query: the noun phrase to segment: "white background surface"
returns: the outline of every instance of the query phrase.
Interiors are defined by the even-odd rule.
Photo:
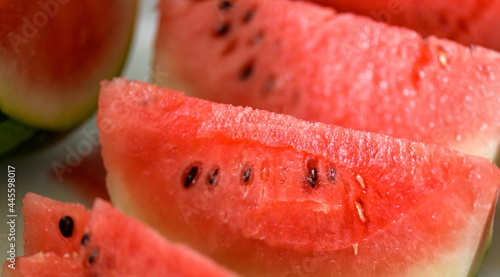
[[[76,150],[77,144],[86,139],[82,133],[83,129],[89,132],[97,128],[94,117],[68,137],[50,148],[33,153],[20,159],[0,163],[0,178],[1,187],[4,192],[0,192],[0,209],[1,213],[0,228],[0,261],[6,261],[7,249],[6,235],[8,231],[6,220],[7,199],[6,195],[7,165],[16,166],[16,190],[17,203],[16,208],[18,216],[17,221],[17,254],[22,254],[22,236],[23,232],[21,206],[24,195],[29,191],[35,192],[65,202],[74,201],[82,203],[89,207],[91,206],[91,201],[82,195],[77,195],[71,186],[67,185],[64,179],[60,182],[50,176],[53,163],[63,161],[68,153],[68,147]],[[158,16],[155,8],[156,0],[142,0],[140,8],[140,14],[128,63],[123,75],[129,78],[144,81],[148,81],[153,69],[150,65],[153,44]],[[479,276],[484,277],[500,277],[500,228],[496,228],[493,239],[493,243]]]

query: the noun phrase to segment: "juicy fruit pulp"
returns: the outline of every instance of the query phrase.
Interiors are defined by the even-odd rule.
[[[43,129],[56,130],[68,130],[89,116],[95,110],[99,85],[99,81],[119,74],[126,57],[133,29],[136,7],[136,0],[118,0],[106,1],[84,0],[80,1],[54,0],[39,1],[35,0],[20,0],[16,1],[0,1],[0,35],[3,39],[0,44],[0,109],[4,114],[25,124]]]
[[[320,4],[333,7],[341,12],[352,12],[363,15],[370,16],[376,20],[387,23],[407,27],[415,30],[424,36],[434,35],[455,40],[466,45],[480,45],[500,51],[500,35],[496,30],[500,29],[500,22],[497,17],[500,13],[500,1],[496,0],[489,1],[473,0],[460,1],[459,5],[456,1],[435,1],[431,0],[409,1],[377,0],[311,0]]]
[[[104,82],[100,94],[98,116],[104,164],[107,170],[107,185],[113,202],[127,212],[142,219],[171,239],[187,243],[247,276],[274,276],[301,274],[312,276],[464,276],[477,270],[477,261],[484,256],[500,182],[500,171],[486,159],[470,156],[442,148],[318,123],[313,124],[284,115],[215,103],[187,97],[181,93],[138,82],[117,79],[112,82]]]
[[[16,269],[9,269],[4,262],[2,276],[48,277],[53,276],[153,276],[182,276],[191,277],[203,276],[238,277],[208,259],[183,246],[170,243],[148,227],[137,221],[126,216],[106,202],[97,199],[91,211],[85,210],[81,205],[62,203],[30,193],[24,199],[23,213],[25,213],[25,257],[18,258]]]
[[[58,256],[63,256],[66,254],[78,253],[80,248],[80,243],[85,231],[85,227],[90,217],[90,212],[86,210],[83,205],[77,204],[63,203],[33,194],[29,192],[23,201],[24,229],[23,237],[24,239],[24,255],[28,256],[40,252],[49,253],[53,253]],[[60,222],[62,218],[71,218],[73,221],[70,235],[63,236],[60,229]]]
[[[431,37],[424,39],[415,32],[401,28],[388,26],[363,17],[350,14],[337,14],[334,10],[305,2],[279,0],[215,1],[162,0],[160,4],[161,18],[156,44],[155,68],[158,73],[169,72],[152,77],[160,85],[184,91],[188,94],[214,101],[290,114],[303,119],[328,123],[449,147],[460,151],[493,159],[500,146],[500,54],[480,47],[465,47],[456,43]],[[231,2],[229,6],[220,6],[221,2]]]

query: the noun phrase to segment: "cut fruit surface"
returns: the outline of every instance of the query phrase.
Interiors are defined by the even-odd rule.
[[[430,0],[410,1],[378,0],[313,0],[310,2],[314,2],[327,6],[331,6],[341,12],[351,12],[372,17],[376,20],[386,23],[395,25],[404,26],[417,31],[424,36],[433,35],[454,40],[466,45],[479,45],[500,51],[500,34],[496,31],[500,29],[499,13],[500,15],[500,1],[496,0],[487,1],[477,0],[449,1],[434,1]]]
[[[173,240],[187,243],[246,276],[288,276],[298,274],[304,276],[467,276],[475,273],[489,243],[492,222],[500,181],[500,170],[488,160],[435,146],[318,123],[305,122],[286,115],[215,103],[188,97],[179,92],[125,79],[102,83],[97,121],[100,129],[103,159],[107,172],[107,185],[112,201],[124,211],[141,219]]]
[[[164,0],[160,2],[161,19],[156,42],[155,67],[157,74],[151,78],[163,86],[183,91],[188,94],[214,101],[290,114],[301,119],[335,124],[359,130],[370,131],[426,143],[432,143],[492,159],[500,150],[500,54],[481,47],[466,47],[451,41],[431,37],[424,39],[414,31],[382,24],[365,17],[344,13],[337,13],[332,9],[306,2],[277,0],[215,1]]]

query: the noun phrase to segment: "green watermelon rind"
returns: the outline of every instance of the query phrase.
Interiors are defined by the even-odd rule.
[[[0,157],[6,154],[31,138],[37,133],[37,130],[34,128],[18,122],[9,118],[6,118],[0,122],[0,134],[2,134],[0,137]]]
[[[499,147],[495,156],[493,159],[493,161],[499,168],[500,166],[500,147]]]
[[[481,244],[478,249],[478,251],[475,256],[469,272],[467,276],[470,277],[476,277],[478,276],[484,262],[489,251],[491,247],[493,234],[493,220],[489,228],[485,228],[485,232]]]
[[[31,110],[26,110],[25,103],[12,103],[11,98],[7,92],[17,90],[16,88],[8,85],[8,80],[0,76],[0,111],[5,114],[10,118],[31,127],[58,132],[66,132],[70,131],[88,119],[97,109],[97,102],[99,90],[99,83],[91,84],[87,84],[81,88],[84,89],[89,88],[93,90],[92,94],[89,93],[83,104],[73,99],[71,107],[64,110],[63,114],[53,115],[49,123],[38,114],[31,113]],[[105,74],[103,74],[102,79],[108,78],[121,75],[125,67],[132,44],[132,40],[135,29],[135,24],[138,8],[137,6],[138,0],[133,0],[132,14],[130,16],[130,25],[125,29],[129,30],[126,36],[127,43],[122,51],[121,58],[117,60],[117,65],[111,69]],[[34,103],[34,105],[39,105],[39,103]]]

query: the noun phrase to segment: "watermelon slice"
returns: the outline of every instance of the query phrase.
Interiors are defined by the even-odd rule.
[[[161,17],[156,44],[155,67],[160,74],[153,75],[153,80],[163,86],[184,91],[188,94],[214,101],[251,107],[289,114],[302,119],[336,124],[355,129],[375,132],[426,143],[432,143],[492,159],[500,149],[500,54],[480,47],[468,48],[453,42],[432,37],[425,39],[413,31],[378,23],[370,19],[350,14],[337,14],[333,9],[321,7],[307,2],[278,0],[216,1],[162,0],[160,5]]]
[[[53,131],[66,131],[76,126],[90,116],[96,109],[100,80],[119,75],[125,62],[132,36],[136,11],[137,0],[113,0],[107,1],[85,0],[76,1],[60,0],[23,0],[9,1],[0,1],[0,80],[0,117],[8,117],[7,121],[1,122],[0,155],[8,152],[37,134],[38,129]]]
[[[382,22],[408,27],[417,31],[425,36],[434,35],[451,39],[467,45],[473,44],[480,45],[493,49],[500,50],[500,35],[498,31],[500,28],[500,22],[498,18],[500,14],[500,1],[494,0],[490,1],[472,0],[461,1],[458,3],[455,1],[434,1],[430,0],[410,1],[378,0],[311,0],[320,4],[333,7],[342,12],[353,12],[359,14],[370,16],[375,19]]]
[[[25,256],[17,259],[16,269],[8,268],[9,262],[4,263],[2,276],[35,276],[39,277],[54,276],[160,276],[205,276],[236,277],[237,275],[221,267],[205,257],[181,245],[175,245],[167,241],[157,233],[139,222],[126,216],[103,200],[96,200],[92,211],[86,211],[81,205],[62,203],[28,192],[24,200],[23,212],[25,216]],[[76,251],[74,242],[78,242],[78,248]],[[73,229],[71,235],[68,230]],[[70,218],[72,223],[67,223]]]
[[[185,97],[182,93],[127,79],[117,79],[102,84],[97,120],[101,132],[102,154],[107,173],[107,185],[112,201],[127,213],[140,218],[174,241],[181,241],[213,257],[219,262],[247,276],[467,276],[476,273],[488,244],[500,180],[500,170],[487,159],[471,156],[444,148],[320,123],[310,123],[288,116]]]
[[[23,214],[25,219],[23,236],[24,242],[24,255],[28,256],[40,252],[53,253],[58,256],[63,256],[66,254],[78,253],[80,249],[80,243],[85,231],[85,227],[91,215],[90,211],[87,211],[83,205],[77,204],[62,203],[54,200],[36,195],[29,192],[23,201]],[[61,226],[66,231],[62,232]]]

